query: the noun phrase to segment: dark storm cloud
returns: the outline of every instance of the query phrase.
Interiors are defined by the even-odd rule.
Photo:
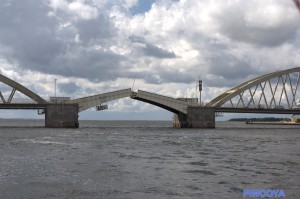
[[[1,29],[0,34],[0,42],[9,49],[5,55],[7,59],[13,62],[15,58],[23,68],[36,69],[47,67],[46,65],[51,62],[53,58],[59,55],[62,51],[63,47],[59,40],[55,36],[55,31],[56,23],[54,19],[47,16],[49,9],[45,4],[32,0],[19,1],[13,0],[0,4],[0,25]],[[38,64],[38,68],[34,67]]]
[[[220,76],[225,78],[226,79],[232,79],[236,78],[239,79],[243,79],[249,75],[250,74],[256,74],[255,69],[250,66],[247,62],[238,59],[229,55],[221,57],[217,56],[211,58],[211,65],[208,72],[212,74]]]
[[[74,83],[59,83],[58,85],[57,83],[58,88],[60,91],[61,92],[68,94],[72,94],[79,90],[81,88],[79,87]]]
[[[161,37],[156,34],[161,30],[149,28],[145,20],[138,23],[129,16],[113,12],[113,6],[118,7],[116,2],[110,1],[111,7],[98,7],[92,3],[97,1],[60,1],[56,6],[50,5],[48,0],[3,0],[0,4],[0,56],[13,66],[17,65],[24,70],[37,71],[46,74],[62,75],[66,77],[80,77],[95,81],[104,81],[133,77],[132,71],[137,70],[133,66],[139,66],[138,71],[142,71],[139,75],[148,83],[158,84],[174,82],[179,83],[189,83],[194,82],[202,71],[216,78],[212,79],[204,75],[203,80],[207,80],[207,85],[216,86],[223,86],[234,85],[228,82],[241,81],[249,76],[256,75],[256,70],[251,65],[250,61],[240,59],[231,54],[225,52],[232,49],[237,51],[240,43],[235,41],[247,42],[256,49],[256,44],[268,47],[278,45],[293,40],[298,26],[291,19],[285,24],[271,28],[260,28],[256,26],[250,27],[246,22],[244,10],[240,7],[239,3],[224,3],[219,12],[214,16],[209,16],[216,21],[216,32],[210,32],[211,28],[207,28],[208,32],[199,30],[195,27],[189,27],[186,31],[179,32],[185,28],[175,25],[169,28],[165,41],[153,43],[149,41],[160,41]],[[149,65],[154,65],[164,59],[172,59],[177,58],[183,70],[174,69],[175,60],[163,60],[167,66],[163,65],[149,69]],[[176,50],[183,47],[176,44],[180,39],[187,42],[186,50],[182,49],[186,54],[180,54],[181,50],[174,52],[167,47],[174,46]],[[157,21],[169,19],[162,14],[148,19],[150,25]],[[211,37],[214,33],[227,36],[232,40],[223,43],[222,39]],[[190,59],[183,56],[191,56],[189,52],[198,51],[200,56]],[[69,6],[71,2],[77,2],[80,7],[72,10]],[[136,32],[134,26],[138,26],[137,30],[146,29],[142,33]],[[198,12],[194,10],[190,14],[198,17]],[[240,55],[245,54],[245,49],[241,48]],[[292,45],[299,45],[299,39]],[[170,7],[169,11],[176,12],[179,10],[174,10]],[[84,10],[80,10],[82,5],[86,6]],[[152,10],[159,9],[159,4]],[[132,34],[140,34],[128,37]],[[219,56],[210,55],[214,53]],[[240,4],[251,5],[246,3]]]
[[[131,36],[128,37],[128,38],[131,42],[136,43],[145,43],[146,42],[144,38],[139,36],[133,35]]]
[[[66,76],[71,76],[88,78],[95,81],[99,81],[114,80],[121,75],[121,76],[126,75],[126,68],[121,67],[121,61],[124,60],[124,57],[113,53],[100,51],[101,50],[91,50],[91,51],[83,49],[78,52],[73,52],[72,54],[77,56],[68,57],[64,57],[58,61],[58,64],[61,64],[61,73]]]
[[[244,14],[243,6],[248,6],[243,2],[241,5],[239,4],[225,8],[224,9],[221,14],[216,15],[216,19],[220,22],[220,30],[223,34],[227,36],[233,40],[244,42],[271,47],[280,45],[286,42],[292,42],[297,34],[297,30],[299,26],[299,21],[286,19],[285,23],[275,25],[268,27],[267,22],[264,23],[264,25],[255,26],[249,25],[249,23],[246,19],[245,12]],[[268,18],[274,17],[273,15]],[[265,20],[264,18],[260,20]]]
[[[210,74],[218,78],[212,80],[205,77],[204,78],[209,86],[218,87],[222,86],[231,87],[239,84],[249,79],[249,76],[258,76],[260,73],[257,69],[246,62],[230,55],[217,55],[210,58],[210,67],[208,67],[208,74]]]
[[[81,40],[86,43],[87,42],[95,40],[105,40],[110,38],[114,36],[114,32],[115,32],[114,28],[107,16],[103,15],[104,14],[99,14],[97,18],[88,20],[79,20],[76,24],[77,29]]]
[[[142,48],[143,55],[157,58],[161,59],[170,58],[175,58],[177,57],[175,53],[156,46],[147,42],[144,38],[136,36],[131,36],[130,35],[129,40],[134,43],[142,44],[143,46],[139,48]]]
[[[9,50],[2,52],[7,61],[18,64],[20,68],[36,71],[49,74],[57,74],[67,76],[82,77],[95,80],[113,80],[120,76],[127,76],[126,70],[121,65],[121,61],[125,58],[108,50],[113,40],[113,26],[107,18],[100,14],[95,18],[87,20],[81,20],[77,18],[73,23],[70,15],[64,15],[63,11],[59,10],[53,15],[53,9],[46,4],[46,1],[26,0],[19,1],[13,0],[0,3],[0,43]],[[74,41],[77,34],[80,41]],[[100,50],[93,46],[101,46]],[[66,26],[61,26],[66,23],[70,24]],[[52,15],[48,14],[52,11]]]
[[[143,51],[146,56],[150,56],[162,59],[163,58],[174,58],[177,56],[173,53],[175,52],[171,52],[158,47],[151,44],[146,44],[145,48],[143,48]]]
[[[190,83],[194,82],[196,78],[193,73],[181,73],[176,70],[167,70],[162,68],[158,71],[148,72],[150,71],[139,73],[137,73],[137,77],[144,79],[145,82],[150,84],[154,84],[173,83],[173,82],[180,83]]]

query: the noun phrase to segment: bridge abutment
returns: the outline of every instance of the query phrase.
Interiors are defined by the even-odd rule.
[[[46,109],[45,116],[45,127],[56,128],[77,128],[79,127],[78,116],[78,104],[68,104],[60,103],[58,104],[48,104]]]
[[[215,112],[214,108],[210,107],[188,106],[188,114],[178,113],[180,114],[174,114],[173,121],[173,127],[180,128],[215,128]]]

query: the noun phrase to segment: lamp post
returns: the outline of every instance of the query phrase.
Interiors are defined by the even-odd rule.
[[[132,87],[132,92],[134,89],[135,81],[136,77],[136,73],[134,76],[134,79]]]
[[[201,102],[201,98],[202,84],[202,80],[199,80],[199,87],[198,85],[200,95],[199,102],[200,107],[202,105]]]
[[[57,79],[55,77],[55,102],[56,100],[56,89]]]

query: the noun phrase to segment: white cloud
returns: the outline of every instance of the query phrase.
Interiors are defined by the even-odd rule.
[[[245,21],[247,26],[251,28],[270,29],[271,29],[284,26],[285,23],[294,22],[296,23],[297,19],[299,19],[298,14],[295,10],[292,1],[283,1],[279,2],[269,1],[256,1],[255,3],[258,5],[256,10],[248,10],[245,14]]]
[[[130,8],[137,5],[139,1],[140,0],[124,0],[124,2],[126,6],[126,7]]]
[[[96,8],[82,3],[81,1],[76,1],[78,2],[73,2],[68,5],[68,10],[73,14],[77,15],[82,19],[88,20],[93,19],[94,19],[98,16],[98,12]]]
[[[50,5],[55,9],[64,9],[66,8],[68,4],[66,0],[49,0]]]
[[[97,8],[93,5],[86,4],[84,0],[79,0],[68,2],[70,1],[62,0],[49,0],[50,4],[51,7],[55,9],[53,10],[59,10],[67,12],[69,14],[74,17],[81,19],[88,20],[97,18],[98,14],[98,12]]]

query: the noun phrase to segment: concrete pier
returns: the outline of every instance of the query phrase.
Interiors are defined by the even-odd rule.
[[[189,106],[188,109],[187,114],[180,113],[178,114],[174,114],[173,121],[173,127],[180,128],[215,128],[215,112],[214,108],[210,107],[209,107]]]
[[[180,113],[178,114],[174,114],[173,117],[173,127],[176,128],[188,128],[187,115],[188,114]]]
[[[77,128],[79,127],[78,116],[78,104],[68,104],[60,103],[58,104],[48,104],[46,109],[45,116],[45,127],[56,128]]]

